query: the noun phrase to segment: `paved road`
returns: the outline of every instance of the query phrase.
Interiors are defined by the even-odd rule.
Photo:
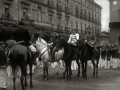
[[[42,80],[42,68],[38,69],[37,68],[33,77],[33,83],[34,87],[31,89],[28,87],[27,86],[26,90],[120,90],[120,69],[116,70],[99,70],[99,78],[92,78],[92,69],[88,69],[88,79],[86,81],[80,77],[76,77],[77,73],[77,71],[73,71],[72,81],[66,81],[66,80],[62,78],[62,75],[63,69],[60,70],[60,74],[58,75],[55,74],[55,69],[50,69],[49,72],[49,80],[47,81]],[[16,90],[21,90],[21,87],[19,79],[17,79],[16,88]],[[13,90],[12,87],[12,80],[10,79],[8,79],[8,89]],[[29,86],[29,77],[28,79],[28,84]]]

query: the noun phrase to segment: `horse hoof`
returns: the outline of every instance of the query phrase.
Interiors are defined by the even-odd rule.
[[[30,88],[33,88],[33,85],[31,83]]]

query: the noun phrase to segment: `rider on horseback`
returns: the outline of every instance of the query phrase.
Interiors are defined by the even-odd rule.
[[[87,29],[86,32],[87,34],[85,36],[85,41],[92,49],[93,51],[94,47],[97,52],[98,52],[98,51],[95,45],[96,41],[96,39],[95,35],[91,33],[91,31]]]
[[[19,43],[24,45],[27,46],[30,51],[31,51],[32,55],[32,59],[31,59],[33,64],[36,64],[35,56],[36,52],[36,48],[32,45],[30,41],[31,37],[29,33],[29,30],[25,28],[23,23],[19,23],[20,27],[19,25],[18,29],[14,31],[14,37],[15,41],[13,40],[7,40],[6,42],[6,46],[7,44],[8,48],[11,48],[14,44]]]
[[[72,44],[72,45],[76,46],[76,43],[79,38],[79,34],[75,32],[77,31],[74,29],[72,29],[72,33],[69,38],[68,43]]]

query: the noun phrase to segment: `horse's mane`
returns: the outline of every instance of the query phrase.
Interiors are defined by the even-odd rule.
[[[36,40],[40,43],[41,41],[43,44],[47,44],[47,43],[44,39],[40,38],[39,38]]]

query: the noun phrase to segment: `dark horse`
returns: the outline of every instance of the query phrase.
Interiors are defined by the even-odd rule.
[[[21,69],[21,75],[20,79],[22,87],[22,90],[25,90],[25,86],[27,86],[26,73],[26,65],[29,64],[30,68],[30,87],[33,87],[32,80],[32,69],[31,56],[32,56],[30,51],[26,46],[19,44],[17,44],[13,46],[10,50],[9,58],[10,64],[12,68],[13,78],[13,89],[16,90],[15,84],[16,80],[15,73],[16,75],[16,69],[18,65]],[[24,81],[25,78],[25,83]]]
[[[82,67],[82,76],[83,78],[87,78],[87,62],[88,60],[92,60],[92,62],[94,69],[93,73],[93,77],[95,77],[95,70],[96,72],[96,77],[98,77],[98,66],[100,55],[100,47],[95,47],[97,48],[97,52],[95,49],[96,48],[93,48],[82,40],[79,39],[77,42],[78,52],[78,56],[81,61]],[[95,65],[94,59],[95,60],[97,61]]]
[[[71,72],[72,74],[71,69],[71,63],[74,58],[76,51],[76,47],[68,43],[66,42],[68,41],[64,41],[66,40],[62,38],[58,38],[56,42],[55,49],[57,51],[61,49],[62,47],[64,50],[63,59],[62,59],[65,63],[65,67],[66,65],[65,70],[65,71],[63,75],[64,77],[66,72],[67,74],[67,80],[69,80],[70,79],[71,81]]]

